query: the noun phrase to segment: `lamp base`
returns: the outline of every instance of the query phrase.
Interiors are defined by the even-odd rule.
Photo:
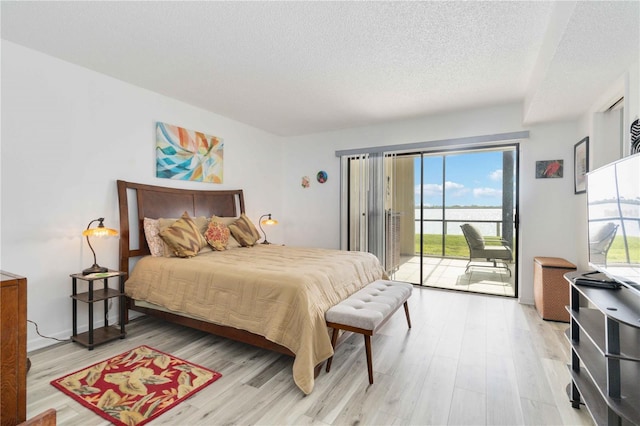
[[[272,244],[265,239],[262,243],[263,244],[268,245]]]
[[[108,272],[108,268],[99,266],[100,265],[95,264],[89,268],[85,269],[82,271],[82,275],[88,275],[94,273],[101,273]]]

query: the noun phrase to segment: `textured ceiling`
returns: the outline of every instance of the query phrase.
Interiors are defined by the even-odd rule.
[[[279,135],[297,135],[365,125],[467,108],[528,100],[524,120],[531,122],[577,117],[639,57],[640,2],[565,2],[561,17],[554,2],[170,2],[1,2],[2,38],[254,126]]]

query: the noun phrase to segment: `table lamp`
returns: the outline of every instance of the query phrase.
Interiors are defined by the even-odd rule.
[[[117,236],[119,232],[113,229],[107,228],[103,225],[104,218],[98,218],[88,223],[87,229],[81,234],[86,237],[87,242],[93,254],[94,262],[92,266],[82,271],[82,275],[86,275],[94,273],[100,273],[107,272],[109,268],[98,266],[96,259],[96,255],[90,241],[90,236],[94,237],[113,236]],[[91,228],[91,225],[96,222],[100,222],[97,227]]]
[[[262,226],[263,225],[270,226],[279,224],[278,223],[278,221],[274,219],[273,220],[270,213],[261,216],[259,222],[259,226],[264,236],[264,240],[261,244],[271,244],[267,239],[266,234]],[[267,218],[263,220],[266,216]]]

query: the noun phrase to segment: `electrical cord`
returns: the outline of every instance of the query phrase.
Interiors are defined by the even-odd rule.
[[[71,339],[60,339],[53,337],[43,335],[39,332],[39,328],[37,323],[31,320],[27,320],[27,322],[34,324],[37,335],[43,338],[49,339],[61,342],[71,342]],[[108,314],[112,307],[112,301],[110,301],[109,304],[106,315],[107,321],[108,323]]]
[[[69,342],[72,340],[70,339],[60,339],[43,335],[39,332],[38,324],[35,322],[31,320],[27,320],[27,322],[34,324],[37,335],[44,338],[55,340],[61,342]]]

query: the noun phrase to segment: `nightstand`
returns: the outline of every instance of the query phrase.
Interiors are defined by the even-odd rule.
[[[71,340],[81,344],[92,350],[95,346],[118,338],[123,339],[126,335],[125,331],[124,316],[125,304],[124,285],[126,273],[114,270],[110,270],[105,273],[98,273],[86,275],[79,274],[71,274],[72,281],[73,333]],[[89,319],[88,331],[83,333],[78,334],[77,329],[77,305],[78,301],[88,304],[88,312]],[[103,301],[104,305],[104,326],[94,330],[93,313],[93,303]],[[118,322],[119,326],[110,326],[108,322],[108,308],[109,300],[113,298],[117,298],[119,303],[118,318]],[[88,289],[86,292],[78,293],[78,281],[84,281]],[[118,289],[109,288],[108,281],[115,278],[118,282]],[[94,281],[103,282],[103,287],[94,290]]]

